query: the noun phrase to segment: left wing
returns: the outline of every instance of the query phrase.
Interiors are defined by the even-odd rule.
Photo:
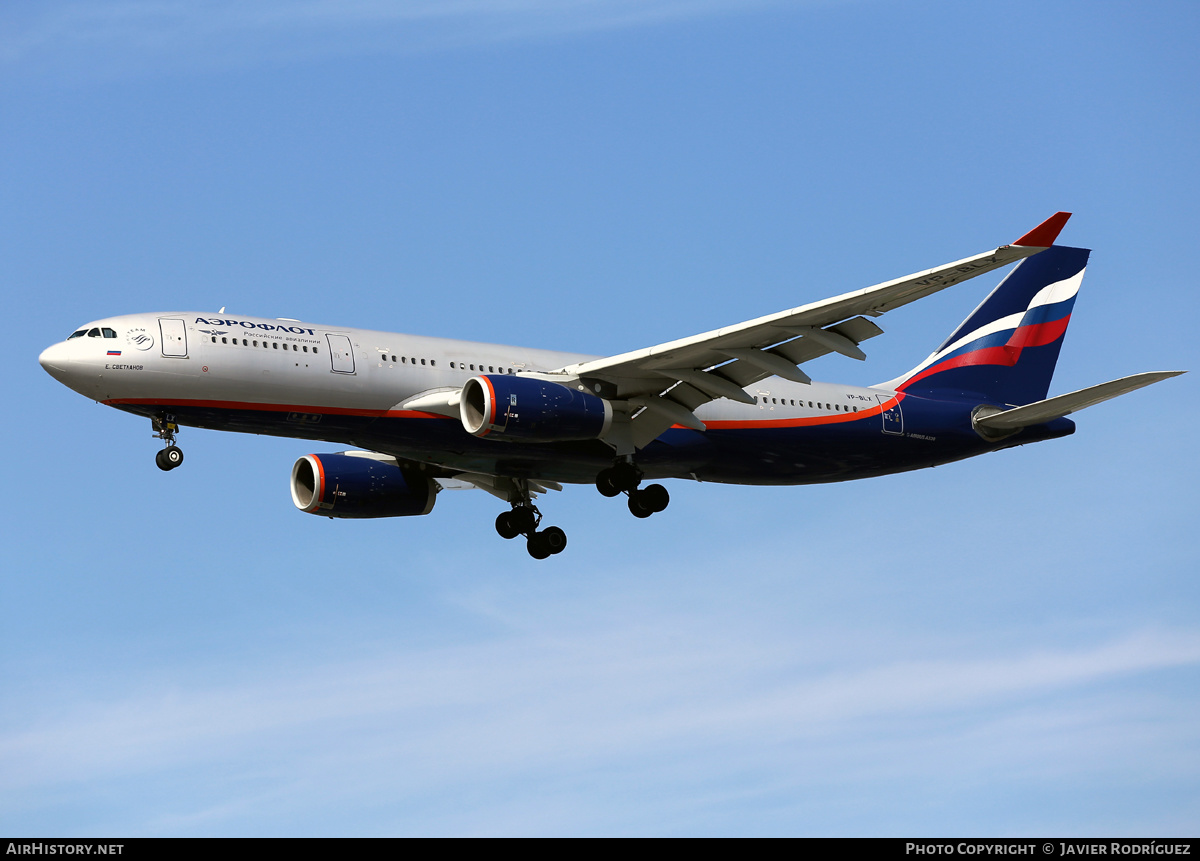
[[[883,332],[870,319],[946,288],[1028,257],[1052,245],[1071,213],[1059,212],[1012,244],[885,283],[716,330],[616,356],[574,364],[547,375],[576,377],[614,402],[627,404],[628,429],[610,439],[621,455],[647,444],[675,423],[703,431],[705,426],[692,411],[702,404],[722,397],[753,404],[756,399],[744,391],[744,387],[772,375],[807,384],[812,380],[797,366],[832,351],[858,359],[866,358],[858,344]]]

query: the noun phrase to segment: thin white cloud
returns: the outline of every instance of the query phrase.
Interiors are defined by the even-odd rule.
[[[0,60],[10,64],[27,63],[71,64],[90,61],[129,64],[142,60],[206,62],[249,62],[256,56],[305,56],[358,49],[399,52],[433,50],[471,44],[545,38],[592,31],[642,26],[785,4],[790,0],[429,0],[379,0],[240,3],[223,0],[184,3],[177,0],[104,0],[93,3],[39,4],[31,10],[9,11],[0,33]]]
[[[394,782],[399,769],[405,780],[427,787],[520,772],[592,767],[602,763],[660,757],[752,740],[763,752],[798,741],[840,738],[851,727],[878,724],[910,728],[982,709],[988,716],[968,720],[975,729],[1021,712],[1042,697],[1060,697],[1122,677],[1200,664],[1200,636],[1190,633],[1146,633],[1083,649],[1032,652],[1016,656],[909,661],[834,671],[798,667],[790,656],[808,651],[814,644],[742,643],[684,627],[626,630],[568,638],[520,637],[468,647],[386,654],[372,661],[319,668],[258,668],[256,678],[225,686],[176,684],[154,692],[133,692],[106,702],[71,703],[63,717],[34,716],[0,734],[0,788],[11,800],[32,789],[230,761],[252,770],[266,760],[302,781],[306,774],[354,774],[354,785]]]

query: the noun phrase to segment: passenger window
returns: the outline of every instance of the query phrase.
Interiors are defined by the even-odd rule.
[[[242,339],[242,345],[245,346],[249,346],[248,341],[248,339]]]
[[[302,351],[307,352],[308,352],[308,347],[309,346],[305,345],[302,347]]]
[[[99,328],[94,328],[89,330],[87,334],[88,337],[100,337],[101,335]]]
[[[431,359],[430,362],[430,366],[436,366],[436,360]]]
[[[221,339],[221,343],[223,344],[227,344],[228,342],[226,337],[222,337]]]
[[[312,349],[312,351],[314,354],[318,352],[318,347],[314,346]]]
[[[397,362],[397,358],[394,354],[391,358],[392,363],[396,363]]]
[[[292,346],[292,351],[298,351],[298,347],[297,345],[293,343],[291,346]]]
[[[420,361],[422,366],[426,364],[426,360],[423,358]]]
[[[253,341],[253,345],[256,349],[258,346],[258,341],[256,340]]]

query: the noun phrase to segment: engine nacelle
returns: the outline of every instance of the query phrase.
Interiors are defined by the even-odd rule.
[[[471,434],[482,437],[490,434],[505,440],[539,442],[590,440],[602,437],[611,426],[613,410],[609,402],[590,393],[551,381],[528,377],[505,375],[484,375],[470,378],[463,387],[460,398],[460,415],[463,426]]]
[[[342,518],[370,518],[423,515],[429,513],[434,505],[437,488],[430,478],[401,468],[394,463],[346,453],[304,455],[294,463],[291,478],[291,493],[295,506],[305,512],[324,516]]]

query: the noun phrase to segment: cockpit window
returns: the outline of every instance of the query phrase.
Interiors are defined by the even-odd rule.
[[[117,337],[117,333],[111,328],[105,327],[101,330],[104,338],[109,338],[114,339]]]
[[[87,332],[87,337],[101,337],[101,333],[99,328],[93,328]]]
[[[78,330],[69,336],[67,340],[69,340],[77,338],[82,337],[86,334],[87,330]]]

